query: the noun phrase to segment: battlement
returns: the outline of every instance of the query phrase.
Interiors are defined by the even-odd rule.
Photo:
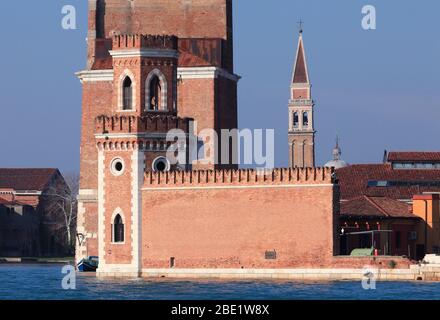
[[[117,115],[110,116],[102,115],[95,119],[95,134],[130,133],[166,133],[170,130],[175,129],[179,129],[187,133],[189,132],[189,124],[192,119],[188,118],[182,118],[170,115],[149,115],[141,117],[124,115],[121,116]]]
[[[154,172],[145,172],[144,187],[167,187],[216,186],[234,186],[271,185],[317,184],[334,184],[334,168],[300,168],[296,169],[290,168],[277,168],[277,169],[262,171],[251,169],[229,170],[208,170],[186,171]]]
[[[113,38],[113,50],[134,49],[153,49],[174,50],[178,50],[178,38],[175,36],[163,35],[165,36],[157,35],[151,35],[129,34],[123,35],[115,35]]]

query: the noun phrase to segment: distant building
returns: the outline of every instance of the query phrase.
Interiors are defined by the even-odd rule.
[[[342,151],[339,144],[339,138],[337,138],[335,147],[333,150],[332,154],[333,156],[333,160],[330,161],[325,164],[325,167],[330,167],[328,168],[334,167],[332,168],[338,169],[343,168],[348,166],[348,162],[347,164],[341,157],[342,155]]]
[[[379,254],[392,255],[404,255],[421,260],[426,253],[440,253],[440,203],[438,194],[440,194],[440,152],[391,152],[385,156],[383,164],[358,164],[336,169],[336,177],[340,185],[341,201],[340,215],[341,243],[340,253],[348,255],[353,248],[372,247],[378,248]]]
[[[291,84],[290,98],[289,103],[289,131],[288,135],[289,147],[289,159],[290,167],[298,168],[315,167],[315,142],[314,115],[314,103],[311,92],[311,85],[302,34],[301,30],[299,37]]]
[[[6,257],[23,256],[37,256],[40,252],[40,245],[39,241],[40,237],[40,218],[34,207],[15,200],[10,201],[0,197],[0,256]]]
[[[350,254],[354,248],[369,248],[373,247],[378,249],[380,255],[409,256],[416,258],[416,238],[412,234],[417,231],[417,227],[421,220],[419,216],[412,214],[412,207],[405,203],[385,197],[376,197],[363,196],[347,201],[341,203],[340,223],[341,231],[341,245],[340,254],[345,255]]]
[[[65,196],[70,190],[58,169],[6,169],[0,168],[0,256],[6,257],[55,256],[66,255],[69,249],[66,240],[64,217],[63,213],[54,208],[54,199]]]
[[[440,192],[440,152],[390,152],[385,158],[385,162],[381,164],[357,164],[347,167],[338,169],[336,172],[340,184],[341,200],[345,201],[365,195],[372,196],[382,196],[406,202],[411,203],[414,195],[426,193]]]

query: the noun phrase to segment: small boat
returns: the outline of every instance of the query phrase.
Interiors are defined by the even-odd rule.
[[[77,265],[77,267],[78,271],[83,272],[96,272],[96,270],[98,267],[99,262],[99,258],[95,256],[91,256],[86,259],[82,259]]]

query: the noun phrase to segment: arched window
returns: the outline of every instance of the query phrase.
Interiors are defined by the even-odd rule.
[[[299,124],[299,117],[298,112],[294,112],[293,117],[293,126],[294,128],[298,128]]]
[[[123,243],[124,241],[124,224],[122,218],[120,214],[117,214],[114,220],[113,229],[113,242],[116,243]]]
[[[145,110],[150,111],[168,111],[168,93],[168,86],[166,78],[164,74],[158,69],[153,69],[148,75],[145,81]],[[173,89],[176,90],[176,88]]]
[[[161,110],[162,90],[160,81],[159,77],[156,75],[151,79],[150,86],[150,94],[149,109],[155,111]]]
[[[124,79],[123,86],[123,110],[131,110],[133,105],[133,96],[132,91],[133,93],[132,86],[132,81],[129,76]]]
[[[303,124],[304,126],[308,126],[309,124],[309,119],[308,112],[303,112]]]

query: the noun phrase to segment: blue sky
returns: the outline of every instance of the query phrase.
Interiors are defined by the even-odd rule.
[[[304,19],[304,38],[316,107],[315,111],[317,135],[316,141],[317,165],[323,165],[330,157],[336,134],[340,136],[343,149],[343,158],[350,163],[380,162],[384,150],[440,150],[440,127],[437,123],[440,118],[439,88],[440,84],[440,18],[440,2],[433,0],[416,1],[378,0],[272,0],[236,0],[234,5],[235,57],[235,72],[243,77],[239,84],[239,128],[274,128],[276,132],[276,166],[287,166],[287,106],[289,95],[289,86],[297,41],[297,20]],[[38,1],[27,0],[18,2],[4,1],[0,4],[0,24],[2,31],[1,69],[3,73],[0,79],[1,115],[0,138],[1,150],[0,167],[58,167],[65,172],[79,170],[79,148],[81,105],[81,86],[73,73],[84,68],[86,60],[87,2],[78,0],[62,1],[58,0]],[[61,9],[66,3],[76,6],[78,29],[67,31],[61,28]],[[364,5],[374,5],[377,10],[377,30],[367,32],[361,28],[361,10]]]

